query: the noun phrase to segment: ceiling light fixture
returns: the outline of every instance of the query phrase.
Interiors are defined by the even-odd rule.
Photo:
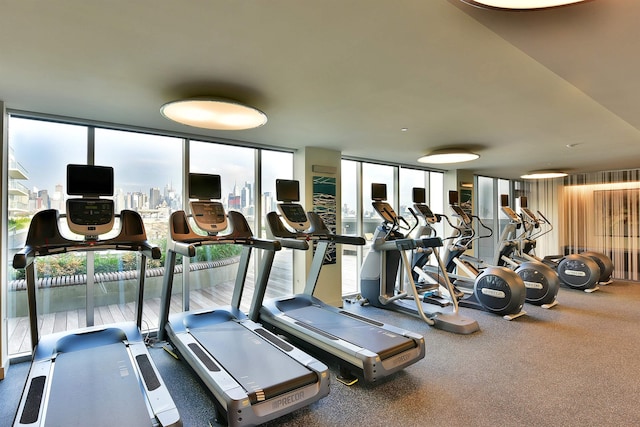
[[[232,100],[220,98],[192,98],[169,102],[163,105],[160,110],[163,116],[179,123],[194,127],[218,130],[242,130],[254,128],[264,125],[267,121],[266,114],[257,109]]]
[[[418,159],[418,162],[423,163],[438,164],[457,163],[470,161],[479,158],[480,156],[467,150],[453,148],[455,149],[442,149],[436,150]]]
[[[568,175],[568,173],[556,170],[539,170],[537,171],[533,171],[527,174],[521,176],[521,178],[526,179],[547,179],[564,177]]]
[[[511,10],[523,10],[542,9],[568,5],[582,2],[585,0],[462,0],[463,2],[476,7],[485,8]]]

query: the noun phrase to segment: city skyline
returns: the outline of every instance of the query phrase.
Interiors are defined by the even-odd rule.
[[[178,138],[96,128],[96,145],[95,164],[114,167],[115,188],[121,188],[126,192],[143,192],[147,189],[167,185],[179,190],[182,185],[182,139]],[[87,164],[87,127],[12,117],[9,130],[11,146],[16,161],[25,169],[28,179],[23,184],[32,191],[46,189],[52,192],[56,185],[64,185],[66,181],[66,164]],[[192,141],[191,172],[220,174],[223,194],[230,193],[236,185],[245,183],[250,176],[255,182],[253,149],[242,147]],[[278,168],[263,168],[262,193],[275,191],[275,178],[291,178],[292,168],[278,163]],[[208,151],[215,151],[214,155],[200,155],[201,147]]]

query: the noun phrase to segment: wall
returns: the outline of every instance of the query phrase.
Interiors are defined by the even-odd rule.
[[[341,185],[340,175],[341,167],[341,151],[312,147],[306,147],[302,150],[297,151],[294,157],[294,177],[300,182],[301,196],[301,202],[307,211],[313,210],[313,176],[319,176],[334,177],[336,181],[336,226],[339,233],[341,229],[341,211],[340,207],[342,202],[340,193]],[[318,298],[328,304],[336,306],[342,306],[342,261],[341,252],[338,247],[336,263],[323,266],[314,294]],[[305,252],[299,251],[294,252],[294,292],[299,294],[303,291],[313,254],[311,249]]]

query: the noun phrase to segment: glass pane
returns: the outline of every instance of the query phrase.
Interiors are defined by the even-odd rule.
[[[481,176],[477,177],[477,199],[478,201],[477,214],[483,223],[489,227],[494,227],[495,209],[497,205],[494,190],[494,183],[495,179]],[[493,238],[476,239],[476,253],[478,257],[487,261],[491,262],[493,258],[493,254],[495,249]]]
[[[342,225],[341,234],[348,235],[359,235],[358,219],[357,212],[358,205],[357,201],[358,193],[358,163],[354,161],[341,160],[341,181]],[[359,293],[359,267],[361,263],[359,260],[359,247],[347,245],[342,245],[342,295],[353,295]]]
[[[382,223],[382,219],[372,207],[371,188],[371,183],[379,183],[386,184],[387,194],[387,201],[397,213],[397,206],[395,206],[394,181],[394,172],[395,168],[391,166],[367,163],[362,163],[362,186],[363,232],[368,242],[362,250],[363,256],[363,261],[368,253],[373,235],[378,225]]]
[[[181,208],[182,170],[182,139],[107,129],[95,129],[95,164],[114,167],[115,212],[119,213],[123,209],[134,210],[142,216],[148,240],[161,248],[162,256],[160,260],[147,259],[143,312],[143,330],[157,329],[158,323],[159,300],[161,295],[163,271],[169,217],[172,212]],[[129,252],[114,252],[112,253],[97,253],[95,263],[97,287],[95,293],[95,324],[108,323],[112,316],[115,320],[121,318],[131,321],[135,320],[135,301],[137,289],[137,281],[128,277],[139,268],[140,255]],[[180,283],[180,277],[176,276],[175,284]]]
[[[254,188],[255,190],[255,150],[250,148],[231,146],[206,142],[190,141],[189,170],[195,173],[217,174],[221,176],[221,185],[222,201],[226,211],[233,210],[242,213],[246,218],[255,235],[256,234]],[[216,245],[199,248],[196,259],[192,261],[189,283],[190,308],[194,309],[203,306],[211,307],[230,304],[235,278],[242,247],[237,245]],[[254,283],[255,262],[250,262],[241,308],[245,313],[249,309]],[[259,251],[253,251],[252,259],[256,259]]]
[[[432,212],[441,214],[443,213],[448,214],[445,210],[444,203],[445,198],[444,193],[444,174],[440,172],[429,172],[429,201]],[[444,230],[445,230],[443,220],[433,225],[436,231],[436,235],[442,238],[446,238]]]
[[[362,163],[363,173],[363,184],[362,188],[364,223],[364,233],[373,233],[381,220],[379,216],[372,207],[371,188],[371,183],[377,183],[386,184],[387,197],[387,201],[397,213],[397,206],[395,206],[394,181],[394,167],[383,165],[367,163]]]
[[[66,165],[70,163],[86,163],[87,153],[86,145],[87,127],[20,118],[9,117],[9,158],[7,255],[8,271],[7,283],[8,351],[10,355],[31,350],[24,270],[13,270],[12,265],[13,255],[24,246],[29,223],[35,212],[46,209],[56,209],[63,213],[65,208]],[[39,257],[36,263],[38,275],[38,314],[41,321],[41,334],[62,331],[73,327],[84,314],[78,315],[80,308],[73,305],[76,300],[85,301],[85,284],[71,284],[67,281],[54,280],[71,272],[83,274],[84,257],[76,255]],[[67,296],[68,292],[74,297],[70,300]]]
[[[266,239],[266,224],[264,219],[269,212],[276,211],[277,199],[276,201],[275,185],[276,179],[293,179],[293,154],[289,153],[263,150],[261,153],[261,172],[262,202],[262,219],[261,236]],[[275,253],[274,262],[267,287],[265,298],[275,298],[281,296],[289,295],[293,293],[293,249],[283,249]]]
[[[428,195],[428,188],[426,187],[428,172],[413,169],[401,168],[399,173],[400,205],[399,214],[404,217],[413,228],[417,222],[413,215],[408,209],[413,207],[413,188],[423,188]]]

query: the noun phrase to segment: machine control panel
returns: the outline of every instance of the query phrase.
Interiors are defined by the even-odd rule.
[[[227,227],[227,217],[222,203],[213,201],[192,201],[190,204],[192,216],[197,226],[204,231],[208,233],[217,233],[226,229]]]
[[[67,221],[70,231],[83,236],[97,236],[107,233],[112,230],[114,223],[114,204],[113,200],[105,199],[97,199],[84,198],[80,199],[68,199],[66,203]]]
[[[310,229],[310,223],[304,209],[300,204],[292,203],[281,203],[276,206],[289,226],[291,226],[294,230],[299,231],[304,231]]]

